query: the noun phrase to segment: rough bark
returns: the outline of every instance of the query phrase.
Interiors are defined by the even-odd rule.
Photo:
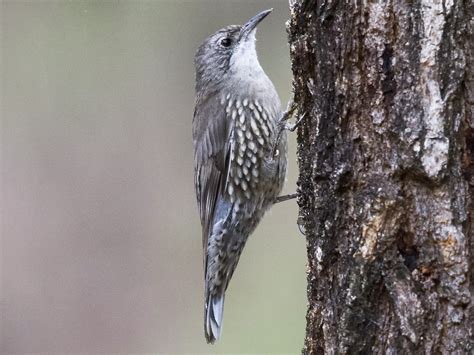
[[[288,26],[294,79],[295,101],[305,118],[298,130],[299,191],[300,223],[307,237],[308,267],[308,310],[304,353],[422,353],[462,354],[472,352],[472,320],[470,311],[472,290],[472,237],[469,232],[472,218],[469,214],[470,186],[474,186],[474,142],[472,109],[472,66],[471,3],[457,0],[371,1],[308,1],[290,1],[291,17]]]

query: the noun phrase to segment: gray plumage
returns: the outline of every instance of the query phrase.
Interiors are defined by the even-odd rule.
[[[195,187],[202,227],[205,277],[205,313],[204,324],[206,340],[211,344],[220,337],[222,325],[224,294],[248,237],[254,230],[268,208],[272,205],[282,188],[286,173],[286,158],[287,144],[285,131],[277,143],[278,124],[282,113],[279,98],[273,85],[258,62],[255,46],[256,25],[272,10],[268,10],[258,14],[243,26],[229,26],[220,30],[205,40],[198,50],[195,58],[196,80],[196,101],[193,122],[193,138],[195,169]],[[276,154],[272,154],[272,148],[277,144]]]

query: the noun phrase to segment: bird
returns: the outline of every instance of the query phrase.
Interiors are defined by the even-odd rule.
[[[287,167],[287,134],[280,129],[282,113],[280,99],[273,84],[261,67],[256,52],[256,27],[273,9],[268,9],[257,14],[242,26],[231,25],[219,30],[210,36],[199,46],[194,59],[195,71],[195,103],[192,127],[194,162],[195,189],[202,229],[202,239],[205,289],[204,296],[204,331],[207,342],[212,344],[221,337],[225,293],[248,237],[255,229],[268,209],[272,206],[282,189],[285,180]]]

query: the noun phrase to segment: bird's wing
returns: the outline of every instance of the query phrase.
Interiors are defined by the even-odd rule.
[[[217,198],[223,193],[228,170],[229,138],[232,128],[231,120],[227,119],[225,110],[225,106],[221,104],[216,96],[211,96],[204,99],[198,99],[194,113],[193,122],[193,139],[195,170],[195,190],[200,214],[202,229],[202,238],[204,253],[204,265],[206,265],[206,252],[207,242],[209,235],[212,231],[212,224]]]

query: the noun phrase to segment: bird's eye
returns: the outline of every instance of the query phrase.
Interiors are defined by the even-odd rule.
[[[229,38],[225,38],[221,40],[220,44],[224,47],[230,47],[232,43],[232,40]]]

